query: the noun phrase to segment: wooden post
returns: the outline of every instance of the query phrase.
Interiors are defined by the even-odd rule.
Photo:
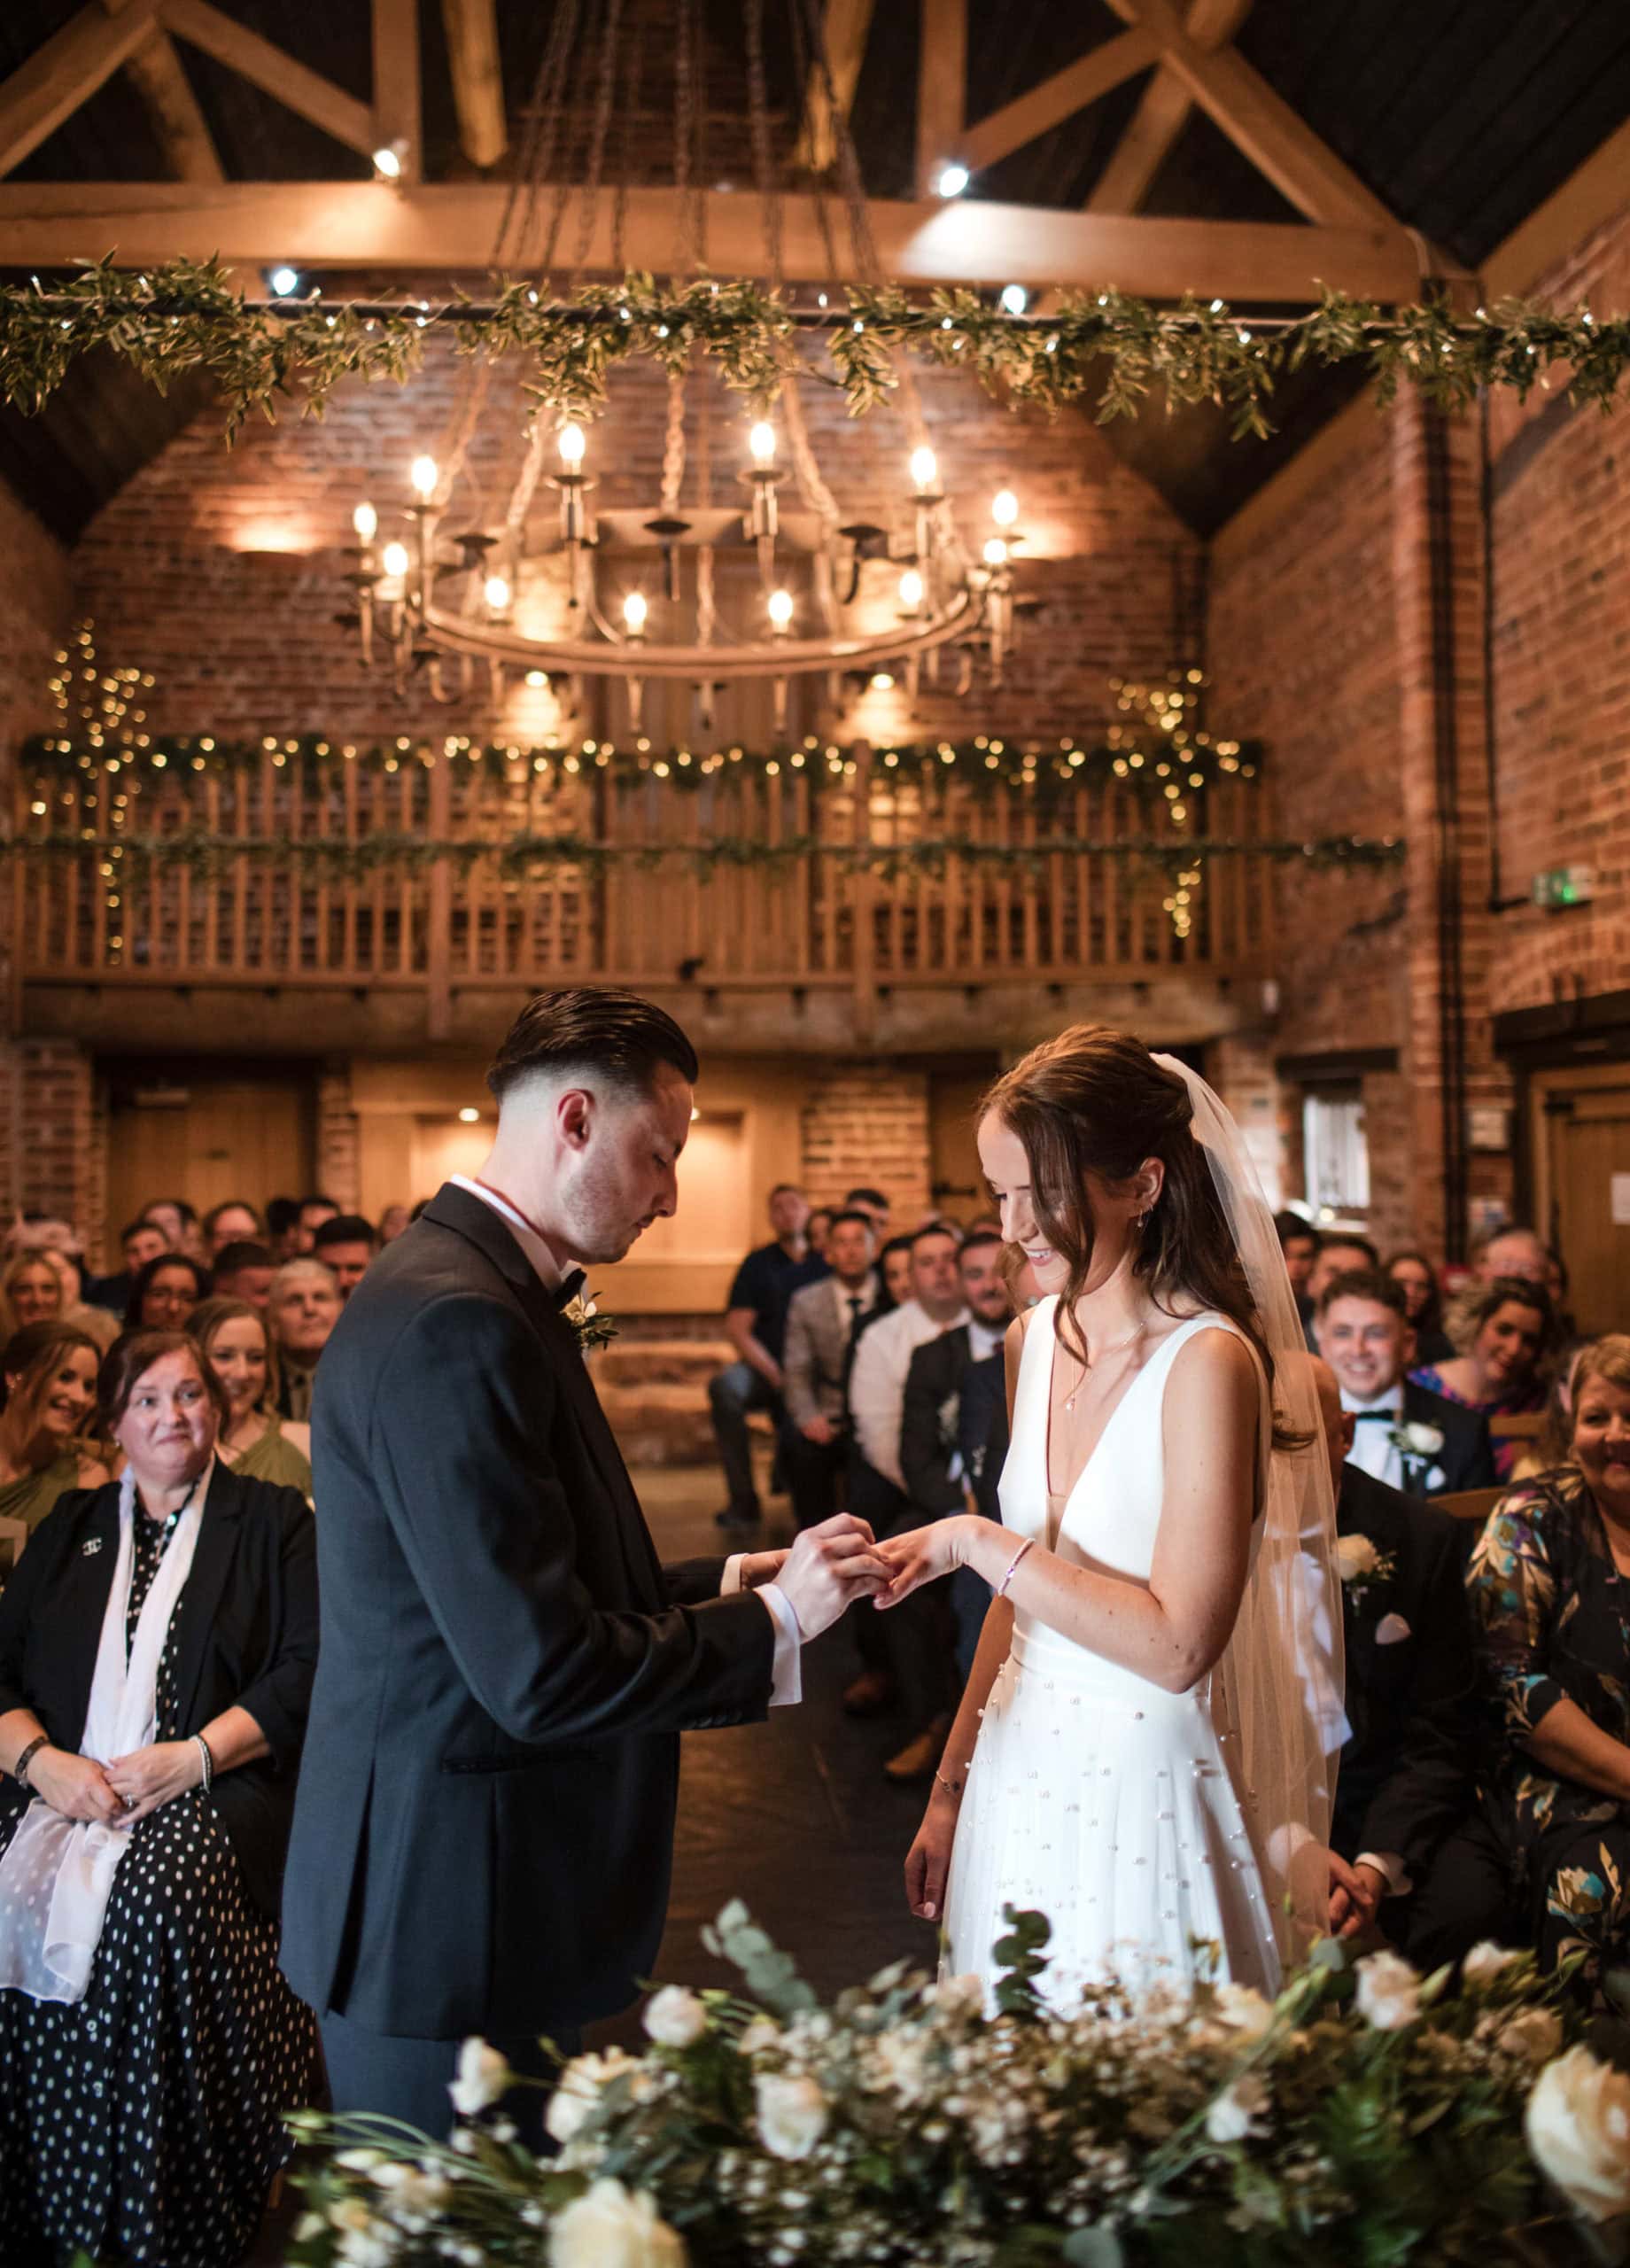
[[[922,0],[918,92],[917,153],[918,195],[931,198],[941,167],[961,156],[960,144],[965,127],[967,42],[967,0]]]
[[[451,935],[453,900],[453,874],[449,860],[444,856],[432,862],[429,877],[426,947],[427,1036],[431,1042],[446,1040],[451,1034]],[[451,770],[446,758],[438,756],[428,768],[428,831],[432,841],[446,842],[451,835]]]
[[[869,1046],[875,1031],[877,1003],[874,922],[877,883],[870,864],[863,862],[856,865],[851,877],[852,976],[855,1037],[864,1046]],[[852,812],[853,843],[863,851],[871,844],[870,791],[873,752],[868,742],[855,742],[851,755],[855,765]]]

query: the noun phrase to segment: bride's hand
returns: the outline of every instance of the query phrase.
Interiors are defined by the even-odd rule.
[[[905,1861],[905,1883],[908,1907],[917,1918],[936,1922],[943,1914],[958,1814],[958,1801],[936,1783],[921,1825]]]
[[[993,1524],[976,1515],[956,1515],[878,1542],[874,1550],[893,1570],[889,1585],[873,1602],[880,1610],[896,1605],[926,1584],[944,1576],[959,1566],[976,1565],[976,1552],[995,1531]]]

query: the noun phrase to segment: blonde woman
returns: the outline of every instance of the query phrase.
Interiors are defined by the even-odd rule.
[[[88,1304],[82,1297],[83,1272],[78,1258],[71,1252],[57,1247],[41,1247],[42,1254],[56,1272],[62,1288],[60,1319],[93,1340],[104,1355],[121,1332],[120,1319],[105,1309]]]
[[[99,1487],[110,1477],[88,1432],[95,1410],[101,1353],[86,1333],[58,1321],[34,1322],[9,1338],[0,1354],[4,1398],[0,1410],[0,1520],[23,1522],[31,1534],[66,1492],[76,1488]]]
[[[17,1332],[30,1324],[60,1320],[65,1301],[59,1275],[43,1253],[35,1251],[17,1254],[0,1270],[0,1345],[4,1345]]]
[[[221,1297],[203,1302],[189,1317],[188,1331],[224,1389],[231,1414],[217,1442],[217,1453],[239,1476],[296,1487],[311,1498],[310,1426],[283,1419],[276,1407],[279,1386],[276,1355],[261,1312],[248,1301]]]

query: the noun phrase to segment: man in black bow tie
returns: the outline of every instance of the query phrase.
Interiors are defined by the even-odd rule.
[[[1475,1658],[1463,1580],[1465,1526],[1402,1495],[1347,1459],[1354,1426],[1329,1365],[1318,1360],[1313,1365],[1337,1493],[1337,1562],[1342,1582],[1348,1735],[1340,1754],[1331,1840],[1345,1866],[1332,1874],[1331,1930],[1354,1930],[1379,1915],[1382,1929],[1408,1947],[1410,1891],[1424,1880],[1439,1849],[1471,1809],[1475,1724]]]
[[[620,1261],[646,1226],[673,1212],[698,1061],[677,1024],[634,995],[582,990],[539,996],[521,1013],[488,1076],[500,1107],[496,1143],[479,1177],[452,1180],[359,1285],[326,1350],[313,1423],[322,1617],[320,1656],[284,1886],[283,1962],[298,1992],[319,2012],[336,2109],[384,2113],[445,2136],[461,2042],[478,2033],[534,2070],[539,2034],[568,2046],[583,2023],[624,2007],[654,1964],[666,1907],[681,1729],[741,1724],[799,1695],[799,1648],[886,1576],[862,1522],[841,1517],[781,1551],[662,1565],[585,1366],[569,1305],[586,1265]]]
[[[1496,1481],[1486,1418],[1420,1386],[1405,1375],[1415,1348],[1401,1288],[1378,1270],[1340,1274],[1327,1283],[1319,1298],[1316,1325],[1319,1348],[1339,1383],[1343,1408],[1356,1420],[1351,1461],[1387,1487],[1417,1498],[1493,1487]]]

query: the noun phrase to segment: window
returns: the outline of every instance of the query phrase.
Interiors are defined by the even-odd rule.
[[[1303,1103],[1303,1142],[1305,1187],[1316,1222],[1366,1216],[1370,1201],[1370,1179],[1362,1091],[1357,1087],[1306,1092]]]

